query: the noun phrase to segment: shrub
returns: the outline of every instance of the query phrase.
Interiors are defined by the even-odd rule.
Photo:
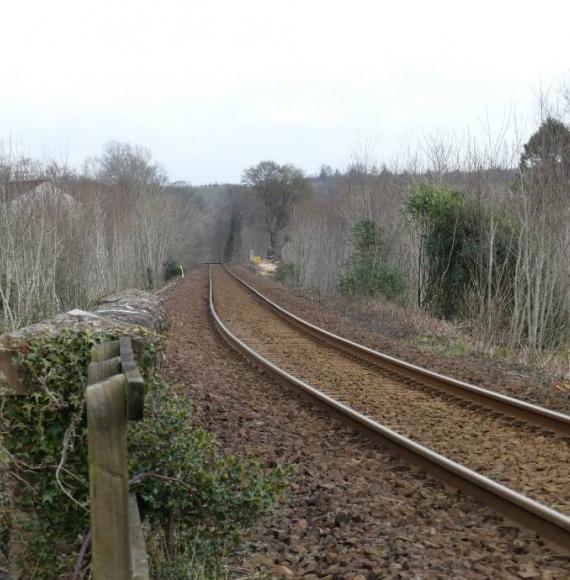
[[[87,366],[90,361],[91,346],[99,339],[93,334],[85,331],[65,331],[56,337],[33,340],[19,358],[31,393],[25,397],[16,397],[5,390],[1,394],[0,432],[6,451],[13,459],[11,468],[18,470],[19,511],[13,515],[19,519],[14,522],[24,535],[25,549],[18,564],[26,577],[58,578],[69,567],[78,548],[78,541],[88,526],[88,472],[84,399]],[[26,513],[33,513],[33,517],[27,517]]]
[[[397,298],[405,290],[405,283],[403,275],[397,266],[391,263],[384,257],[385,247],[379,229],[372,220],[361,220],[354,225],[352,232],[352,252],[349,261],[340,277],[339,288],[342,293],[358,296],[369,296],[382,295],[391,300]]]
[[[81,330],[67,330],[55,337],[43,337],[32,340],[19,357],[30,391],[26,397],[16,397],[4,388],[0,390],[0,462],[9,454],[12,471],[16,467],[19,484],[18,512],[11,513],[12,521],[18,513],[22,516],[19,527],[24,533],[25,548],[18,563],[25,578],[57,579],[69,573],[89,524],[89,503],[86,419],[84,393],[92,344],[113,338],[111,334]],[[215,438],[207,432],[193,426],[191,409],[188,400],[178,397],[158,376],[154,368],[156,344],[147,343],[140,364],[146,385],[145,420],[130,426],[130,446],[129,453],[131,473],[152,472],[175,479],[182,483],[145,480],[136,484],[151,531],[149,541],[161,534],[176,548],[165,555],[156,549],[152,565],[156,570],[171,556],[193,556],[203,569],[214,570],[227,550],[239,542],[239,532],[269,510],[275,497],[284,487],[284,469],[278,468],[266,473],[253,458],[223,455]],[[6,542],[6,511],[5,479],[0,479],[0,541]]]
[[[341,275],[340,282],[340,289],[342,293],[349,294],[356,296],[374,296],[380,294],[390,300],[395,299],[402,294],[405,288],[405,283],[402,275],[398,267],[382,260],[362,260],[352,265]]]
[[[167,281],[181,275],[181,265],[175,260],[171,258],[165,262],[163,269],[164,280]]]
[[[281,262],[277,269],[275,278],[278,281],[288,285],[297,286],[299,285],[300,277],[300,270],[298,266],[292,262]]]
[[[277,495],[285,489],[285,470],[281,467],[265,472],[254,457],[223,454],[218,440],[210,433],[194,425],[192,408],[187,400],[177,395],[173,389],[154,378],[149,387],[145,403],[145,419],[131,427],[129,445],[132,473],[155,472],[181,482],[146,479],[135,486],[144,516],[149,523],[153,534],[163,537],[163,541],[156,542],[155,567],[166,570],[180,561],[196,559],[210,575],[218,571],[220,561],[231,549],[239,545],[240,531],[251,525],[271,508]]]
[[[437,188],[424,184],[411,195],[404,209],[419,226],[422,241],[420,250],[421,304],[432,313],[445,318],[457,318],[465,315],[466,301],[470,291],[484,288],[490,276],[494,293],[511,287],[516,263],[516,230],[512,218],[505,213],[484,208],[474,200],[467,199],[461,192]],[[487,271],[489,244],[488,235],[493,228],[493,247],[492,272]]]
[[[7,456],[2,446],[2,441],[0,438],[0,571],[4,568],[8,568],[8,556],[10,521],[10,503],[8,483],[7,473],[9,465]]]

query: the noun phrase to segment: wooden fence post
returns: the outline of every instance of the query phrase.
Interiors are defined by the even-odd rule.
[[[119,340],[94,345],[92,351],[92,361],[88,369],[88,386],[86,394],[88,433],[93,575],[96,580],[148,580],[148,561],[136,498],[134,494],[128,494],[128,473],[126,433],[128,420],[142,420],[144,401],[144,382],[135,360],[131,338],[122,336]]]
[[[86,394],[87,404],[91,514],[93,565],[94,578],[104,580],[125,580],[131,577],[127,456],[126,431],[126,378],[122,373],[104,381],[88,386]]]
[[[137,421],[143,419],[144,399],[144,381],[136,362],[131,339],[128,337],[121,337],[119,340],[120,347],[119,349],[120,353],[121,371],[125,374],[127,381],[127,411],[128,419]]]

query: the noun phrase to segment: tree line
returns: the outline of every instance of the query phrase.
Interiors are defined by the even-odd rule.
[[[169,183],[166,174],[146,148],[110,141],[99,156],[86,160],[80,171],[52,162],[42,162],[5,152],[0,154],[0,329],[17,328],[69,308],[87,306],[103,293],[122,287],[156,288],[183,263],[218,261],[247,262],[250,252],[278,260],[280,280],[327,295],[378,296],[469,326],[486,342],[539,351],[567,344],[570,339],[570,261],[569,248],[570,131],[563,111],[545,115],[528,140],[520,145],[489,135],[484,146],[470,138],[462,143],[445,135],[427,138],[419,151],[410,150],[404,160],[390,165],[374,162],[369,150],[360,148],[343,172],[324,165],[316,176],[308,176],[295,166],[266,160],[244,170],[241,182],[195,187],[185,182]]]
[[[67,309],[87,306],[99,296],[111,290],[125,287],[154,288],[163,283],[168,258],[179,258],[188,240],[186,234],[193,220],[194,207],[185,196],[166,189],[167,177],[147,149],[125,143],[109,142],[99,157],[86,160],[80,172],[54,162],[42,162],[8,152],[0,153],[0,331],[17,328]]]
[[[317,291],[322,295],[382,296],[411,308],[419,308],[436,316],[466,324],[486,342],[539,351],[566,345],[570,339],[570,253],[570,129],[562,118],[546,115],[526,143],[518,147],[500,140],[482,148],[471,140],[462,145],[443,137],[426,141],[422,157],[411,155],[404,165],[389,167],[371,162],[369,152],[358,152],[345,171],[334,171],[325,165],[317,176],[307,176],[298,168],[266,160],[244,171],[241,185],[220,188],[213,212],[219,215],[220,260],[245,262],[249,251],[280,261],[279,278],[289,283]]]

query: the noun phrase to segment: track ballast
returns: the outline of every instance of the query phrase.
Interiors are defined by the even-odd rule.
[[[388,370],[368,358],[373,356],[386,357],[392,365],[401,362],[351,342],[349,352],[339,350],[338,337],[309,324],[281,309],[241,281],[232,277],[218,265],[212,274],[210,306],[217,327],[224,339],[265,371],[275,376],[347,423],[417,464],[444,481],[480,499],[503,514],[566,549],[570,546],[570,490],[567,484],[570,447],[566,438],[555,433],[564,433],[567,416],[514,400],[514,419],[504,414],[511,398],[500,396],[500,412],[486,401],[484,406],[475,403],[468,397],[462,398],[461,393],[474,391],[461,387],[453,395],[424,379],[435,374],[423,369],[412,379],[408,374],[418,368],[403,362],[404,373]],[[527,414],[537,411],[538,421],[531,416],[523,423],[518,412],[522,407]],[[355,347],[364,349],[366,357],[352,352]],[[437,380],[452,380],[437,374]],[[268,306],[278,311],[279,316],[269,310]],[[546,416],[549,426],[541,422]]]

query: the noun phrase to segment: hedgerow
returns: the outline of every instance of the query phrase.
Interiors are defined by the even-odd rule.
[[[4,546],[20,539],[21,548],[15,556],[23,577],[53,579],[69,574],[89,526],[89,499],[85,399],[87,369],[93,344],[116,338],[114,333],[83,330],[67,330],[54,337],[41,337],[31,340],[18,356],[30,394],[17,397],[4,386],[0,388],[0,438],[2,452],[8,459],[10,477],[0,482],[0,541]],[[239,543],[239,532],[269,510],[275,498],[285,487],[284,469],[280,468],[267,472],[252,458],[224,455],[216,438],[193,424],[191,404],[161,380],[155,364],[158,343],[144,340],[145,346],[139,361],[146,385],[145,419],[129,427],[130,476],[151,472],[169,480],[145,479],[130,486],[138,493],[145,518],[153,570],[158,577],[181,557],[190,554],[199,555],[201,568],[214,570],[230,549]],[[166,542],[156,541],[160,537],[166,538]]]

